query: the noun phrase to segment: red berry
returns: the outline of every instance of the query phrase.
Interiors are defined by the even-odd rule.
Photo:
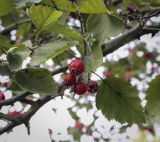
[[[67,74],[65,77],[64,82],[66,85],[70,85],[70,86],[75,84],[76,82],[76,77],[70,74]]]
[[[84,65],[83,61],[77,59],[75,60],[74,60],[70,63],[68,67],[71,74],[75,76],[79,75],[83,73],[85,68]]]
[[[155,58],[155,54],[152,52],[145,52],[144,55],[145,58],[148,59],[154,59]]]
[[[109,73],[111,72],[105,71],[104,70],[103,75],[106,77],[110,77],[111,74]]]
[[[97,82],[92,80],[89,80],[87,84],[87,90],[89,93],[93,93],[97,92],[99,87]]]
[[[9,115],[16,117],[19,117],[21,114],[22,113],[15,110],[13,111],[9,111],[8,114]]]
[[[127,7],[127,10],[130,12],[136,12],[138,10],[138,6],[134,3],[129,3]]]
[[[9,87],[9,83],[8,82],[4,82],[3,81],[2,86],[8,88]]]
[[[75,93],[78,93],[76,94],[81,95],[85,93],[87,88],[85,83],[81,82],[78,82],[75,86],[74,90],[75,88]]]
[[[5,100],[5,96],[4,93],[0,92],[0,101],[3,100]]]
[[[76,121],[74,128],[75,128],[81,133],[82,133],[83,125],[78,121]]]

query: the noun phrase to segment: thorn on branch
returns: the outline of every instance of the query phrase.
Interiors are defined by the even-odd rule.
[[[26,125],[28,135],[30,135],[30,125],[29,121],[25,122],[24,123],[25,127]]]

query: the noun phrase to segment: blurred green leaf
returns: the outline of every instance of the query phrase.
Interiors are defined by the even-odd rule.
[[[148,87],[146,92],[147,94],[146,98],[147,100],[147,105],[146,107],[148,112],[150,116],[155,116],[160,114],[160,102],[159,104],[160,100],[160,86],[159,88],[160,80],[160,75],[157,75],[154,79],[153,78],[149,84],[148,83],[149,87]]]
[[[75,53],[76,52],[74,52],[70,49],[67,50],[67,51],[60,54],[53,58],[54,63],[58,65],[63,66],[68,65],[68,64],[67,60],[70,59],[72,59],[74,55],[75,56],[76,56]],[[73,56],[72,56],[72,55],[73,55]]]
[[[39,93],[41,95],[56,95],[57,91],[57,86],[54,82],[50,72],[46,69],[40,68],[27,68],[22,70],[21,70],[15,73],[15,82],[23,89],[27,91],[29,91],[35,93]]]
[[[11,47],[10,40],[5,36],[0,35],[0,48],[7,48],[5,50]]]
[[[93,34],[96,39],[100,41],[100,43],[104,42],[107,38],[109,39],[111,37],[116,36],[122,32],[123,30],[123,24],[122,20],[121,20],[118,18],[114,16],[106,14],[100,14],[102,15],[95,14],[97,15],[91,15],[88,19],[87,24],[89,32]]]
[[[10,70],[8,64],[0,64],[0,75],[3,76],[9,76],[10,74]]]
[[[150,4],[151,2],[151,5],[156,6],[160,6],[160,1],[158,0],[151,0]]]
[[[7,0],[0,0],[0,16],[2,16],[8,13],[14,9],[14,6],[13,1]]]
[[[93,71],[103,63],[103,56],[100,44],[97,40],[96,42],[94,42],[93,46],[91,48],[91,52],[90,56],[86,56],[84,60],[87,73],[88,72],[89,72]]]
[[[131,124],[136,123],[140,124],[144,122],[145,122],[143,108],[142,108],[140,99],[138,95],[138,92],[136,88],[132,86],[128,83],[120,79],[112,77],[109,77],[102,82],[96,96],[96,105],[98,109],[100,109],[107,119],[110,120],[114,119],[119,122],[122,123],[126,123]]]
[[[67,130],[68,130],[68,134],[72,135],[74,139],[74,140],[79,141],[80,141],[81,134],[80,133],[78,130],[79,129],[69,127]]]
[[[75,120],[79,120],[79,118],[76,113],[77,112],[73,112],[72,109],[72,108],[68,108],[68,111],[73,119]]]
[[[22,64],[25,58],[29,56],[30,55],[30,51],[29,48],[24,45],[20,45],[16,47],[12,47],[8,52],[7,56],[7,60],[9,64],[9,68],[13,71],[17,71],[21,69],[22,68]]]

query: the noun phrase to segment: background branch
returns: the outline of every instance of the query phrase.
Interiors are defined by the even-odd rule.
[[[10,131],[15,127],[20,125],[22,124],[26,125],[24,124],[29,123],[30,120],[33,115],[45,104],[51,100],[61,95],[62,94],[58,94],[54,96],[45,96],[39,99],[38,101],[34,102],[34,104],[32,104],[31,108],[26,112],[23,113],[23,114],[16,118],[10,117],[9,116],[4,114],[6,119],[7,119],[8,117],[11,122],[9,122],[6,126],[1,128],[0,131],[0,135],[6,132]],[[1,112],[0,115],[1,117]]]

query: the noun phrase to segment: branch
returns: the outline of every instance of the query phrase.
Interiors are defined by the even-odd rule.
[[[31,21],[30,19],[25,19],[23,20],[22,20],[9,26],[4,29],[5,30],[0,31],[0,34],[5,35],[9,33],[13,30],[18,28],[20,24],[32,22]]]
[[[56,69],[52,72],[52,76],[56,75],[57,74],[61,73],[67,70],[68,68],[68,66],[63,66],[65,67],[60,67],[57,69]]]
[[[1,128],[0,131],[0,135],[4,133],[12,130],[13,128],[22,124],[26,125],[27,124],[28,124],[33,115],[45,104],[51,100],[59,96],[61,96],[61,94],[58,94],[54,96],[45,96],[39,99],[38,101],[34,102],[34,103],[28,111],[24,113],[20,116],[15,119],[16,118],[10,117],[9,118],[9,119],[11,122],[6,125],[7,126]],[[5,118],[8,118],[7,114],[6,116],[5,114],[2,114],[3,117],[5,115]],[[27,128],[28,130],[28,127]]]
[[[148,34],[150,33],[155,34],[160,31],[160,29],[156,27],[159,27],[160,25],[156,25],[154,29],[153,27],[149,29],[147,29],[147,26],[142,28],[140,24],[139,24],[137,25],[125,33],[118,37],[114,39],[107,42],[106,44],[102,45],[102,48],[103,56],[105,56],[120,48],[122,46],[131,41],[136,40],[134,39],[138,39],[143,35]]]
[[[20,95],[18,95],[8,99],[0,101],[0,108],[5,105],[11,105],[15,103],[17,101],[19,101],[32,93],[28,92],[26,92]]]

